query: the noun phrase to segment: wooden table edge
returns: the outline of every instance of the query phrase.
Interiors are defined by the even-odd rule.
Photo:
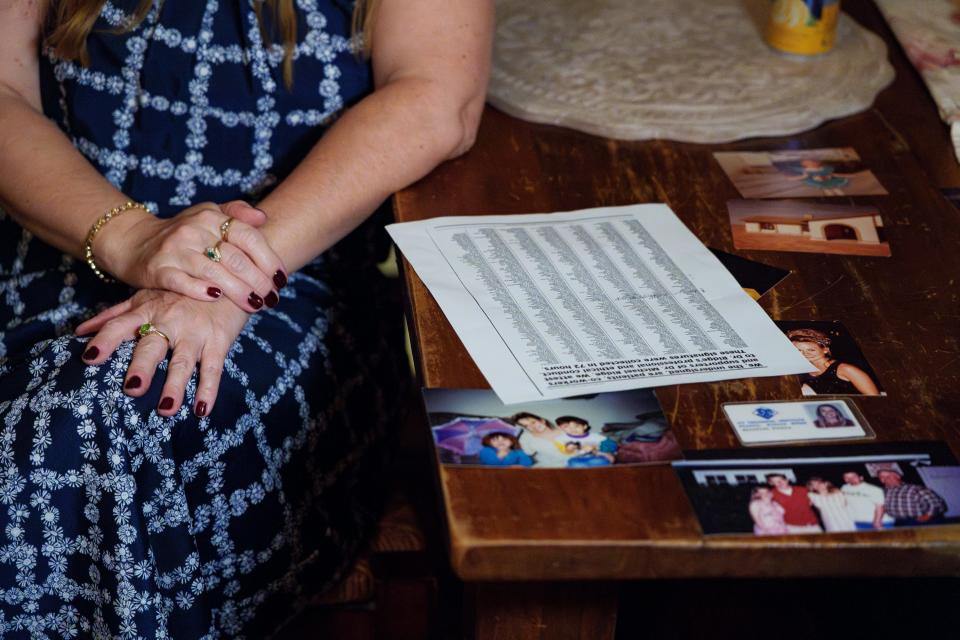
[[[508,581],[644,580],[648,579],[870,577],[960,577],[960,541],[892,540],[889,544],[867,546],[844,535],[827,534],[816,541],[799,540],[797,536],[785,536],[762,540],[765,552],[785,552],[783,557],[771,562],[770,553],[758,561],[755,555],[759,544],[745,544],[746,540],[717,539],[691,540],[687,543],[660,543],[641,540],[631,541],[553,541],[546,543],[528,540],[505,540],[494,542],[469,540],[451,543],[449,550],[452,570],[465,582]],[[529,557],[516,571],[510,562],[520,551]],[[538,566],[539,572],[530,572],[531,564]],[[619,558],[611,563],[611,555]]]

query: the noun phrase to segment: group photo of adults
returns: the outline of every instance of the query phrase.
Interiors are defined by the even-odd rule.
[[[828,447],[808,448],[804,458],[771,456],[758,459],[684,461],[674,464],[680,473],[705,533],[752,534],[757,536],[875,531],[895,528],[960,523],[960,469],[955,460],[938,458],[938,452],[886,453],[892,444],[865,445],[886,454],[869,456],[846,455],[841,457],[817,456],[818,450],[834,450]]]
[[[748,510],[754,524],[753,531],[755,535],[770,535],[796,533],[844,532],[943,522],[947,504],[938,493],[924,486],[904,482],[902,472],[894,469],[882,469],[877,474],[878,485],[865,480],[859,471],[851,469],[842,474],[842,484],[819,476],[812,476],[803,484],[796,484],[784,473],[766,473],[767,483],[755,486],[751,492]]]

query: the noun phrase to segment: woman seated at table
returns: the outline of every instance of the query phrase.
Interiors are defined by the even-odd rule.
[[[817,372],[804,375],[801,379],[801,390],[804,395],[880,395],[879,389],[871,377],[862,369],[854,365],[842,362],[832,357],[830,350],[831,338],[824,333],[815,329],[804,328],[787,331],[787,337],[806,359],[817,368]]]
[[[0,289],[0,532],[0,636],[161,638],[266,637],[314,590],[331,582],[351,563],[375,516],[380,440],[403,385],[397,350],[387,344],[381,323],[396,320],[375,275],[369,238],[361,234],[332,248],[394,192],[470,147],[482,109],[492,28],[491,1],[425,0],[356,3],[336,0],[205,1],[189,0],[14,0],[0,4],[0,202]],[[355,44],[365,41],[373,66]]]

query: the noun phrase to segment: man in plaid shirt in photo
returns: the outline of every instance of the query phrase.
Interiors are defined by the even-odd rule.
[[[878,478],[884,487],[885,491],[884,511],[896,519],[896,526],[905,526],[928,523],[941,520],[947,509],[946,503],[942,497],[929,488],[916,484],[904,483],[902,476],[898,471],[885,469],[878,472]]]

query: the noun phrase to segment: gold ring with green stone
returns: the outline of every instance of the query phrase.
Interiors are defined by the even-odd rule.
[[[152,334],[158,335],[166,340],[171,345],[171,339],[164,333],[148,322],[143,324],[138,328],[137,333],[139,338],[142,338]]]
[[[211,260],[217,263],[221,261],[222,257],[218,241],[217,245],[211,246],[204,249],[204,255]]]

